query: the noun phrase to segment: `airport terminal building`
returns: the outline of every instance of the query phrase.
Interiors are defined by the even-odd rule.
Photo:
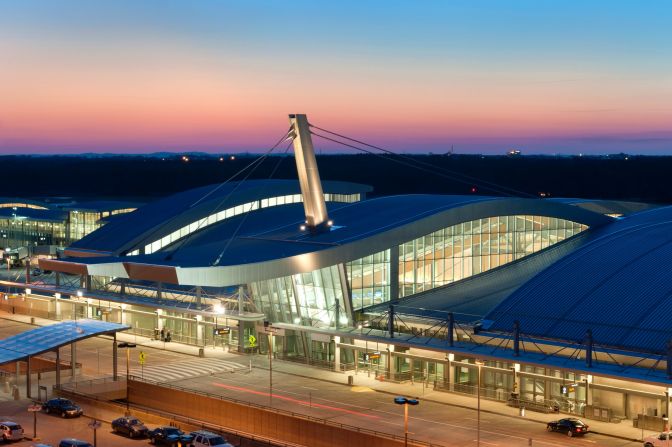
[[[672,259],[672,208],[625,202],[476,196],[412,195],[370,198],[371,187],[354,183],[320,181],[310,143],[297,114],[293,132],[299,179],[232,182],[198,188],[161,199],[119,216],[69,246],[61,259],[39,261],[46,273],[26,285],[4,282],[9,293],[1,308],[57,319],[89,317],[127,324],[137,333],[150,336],[160,329],[171,331],[173,341],[203,346],[216,346],[247,354],[274,352],[275,357],[352,374],[374,374],[382,380],[422,381],[446,392],[474,393],[480,383],[486,397],[521,406],[558,407],[564,412],[610,421],[646,415],[654,421],[669,413],[672,378],[672,325],[668,322],[672,303],[672,279],[666,269]]]

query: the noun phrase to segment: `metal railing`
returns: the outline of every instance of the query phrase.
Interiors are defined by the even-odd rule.
[[[216,432],[224,433],[256,442],[262,442],[269,446],[282,447],[305,447],[298,444],[281,441],[251,433],[241,431],[195,419],[155,409],[131,404],[130,407],[135,410],[185,424]],[[80,390],[69,390],[62,388],[58,390],[61,395],[68,395],[80,399],[86,399],[97,402],[103,402],[108,405],[113,405],[121,408],[123,406],[115,402],[111,402],[106,399],[102,399],[98,396],[85,393]]]

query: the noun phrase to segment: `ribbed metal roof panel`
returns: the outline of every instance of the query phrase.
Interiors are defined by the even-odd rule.
[[[672,277],[669,273],[669,267],[672,263],[672,207],[665,207],[636,214],[597,229],[591,241],[540,273],[521,287],[485,318],[496,321],[490,329],[511,332],[514,320],[520,320],[522,332],[528,335],[579,342],[584,342],[586,329],[592,329],[595,344],[640,351],[660,353],[672,335],[672,322],[666,317],[672,310]]]

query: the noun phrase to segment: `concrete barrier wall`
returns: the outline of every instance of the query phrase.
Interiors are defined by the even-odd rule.
[[[287,442],[313,447],[332,447],[336,446],[359,447],[388,447],[403,446],[403,440],[396,440],[333,425],[328,425],[314,420],[304,419],[251,406],[216,398],[140,382],[129,381],[129,399],[134,404],[177,414],[244,432],[251,433]]]

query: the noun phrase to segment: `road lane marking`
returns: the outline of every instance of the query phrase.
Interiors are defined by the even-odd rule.
[[[379,419],[379,416],[364,413],[343,408],[326,405],[318,403],[312,402],[312,407],[332,410],[368,418],[373,419]],[[240,391],[257,395],[269,397],[270,393],[253,390],[252,389],[229,385],[214,383],[212,385],[236,391]],[[272,398],[305,405],[309,404],[309,402],[286,396],[280,395],[273,393]]]
[[[489,442],[482,440],[480,440],[480,443],[489,445],[498,446],[499,444]],[[476,440],[473,440],[473,442],[477,442],[478,440],[474,439]]]

